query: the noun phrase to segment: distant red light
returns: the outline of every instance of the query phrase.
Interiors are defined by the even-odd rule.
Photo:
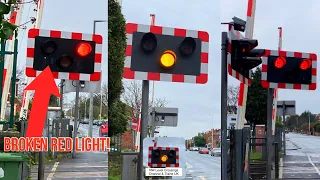
[[[279,57],[275,60],[274,65],[275,67],[279,69],[284,67],[286,63],[286,59],[283,57]]]
[[[77,47],[77,54],[80,56],[86,56],[91,53],[92,49],[91,45],[88,43],[80,43]]]
[[[305,59],[301,62],[300,67],[301,70],[306,70],[312,66],[312,61],[309,59]]]

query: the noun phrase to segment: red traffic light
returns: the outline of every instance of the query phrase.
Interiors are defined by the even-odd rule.
[[[279,57],[275,60],[274,65],[275,67],[279,69],[283,68],[284,67],[286,63],[286,59],[283,57]]]
[[[90,44],[88,43],[80,43],[77,47],[77,54],[80,56],[86,56],[90,54],[92,50],[92,48]]]
[[[312,61],[309,59],[304,59],[300,64],[300,69],[302,70],[306,70],[312,66]]]

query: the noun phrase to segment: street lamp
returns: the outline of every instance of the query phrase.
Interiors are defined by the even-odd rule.
[[[213,138],[214,140],[213,136],[214,122],[214,116],[211,114],[208,115],[212,116],[212,124],[211,137],[211,148],[213,148]]]
[[[92,133],[93,119],[93,93],[90,93],[90,97],[89,114],[89,123],[88,136],[91,137],[92,137]],[[93,34],[95,34],[96,30],[96,23],[103,22],[107,22],[107,20],[94,20],[93,23]],[[100,119],[101,121],[102,105],[102,89],[100,92],[101,97],[99,98],[101,99],[100,106]]]

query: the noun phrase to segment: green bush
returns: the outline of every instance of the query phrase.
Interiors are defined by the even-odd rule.
[[[317,132],[320,132],[320,124],[318,124],[315,128],[316,133]]]

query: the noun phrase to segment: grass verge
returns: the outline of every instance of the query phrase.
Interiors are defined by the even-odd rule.
[[[262,157],[262,153],[260,152],[251,152],[250,157],[251,160],[262,160],[263,158]]]
[[[110,180],[121,180],[122,164],[122,157],[121,153],[117,152],[109,152],[108,155],[108,173],[109,171],[108,178]]]

